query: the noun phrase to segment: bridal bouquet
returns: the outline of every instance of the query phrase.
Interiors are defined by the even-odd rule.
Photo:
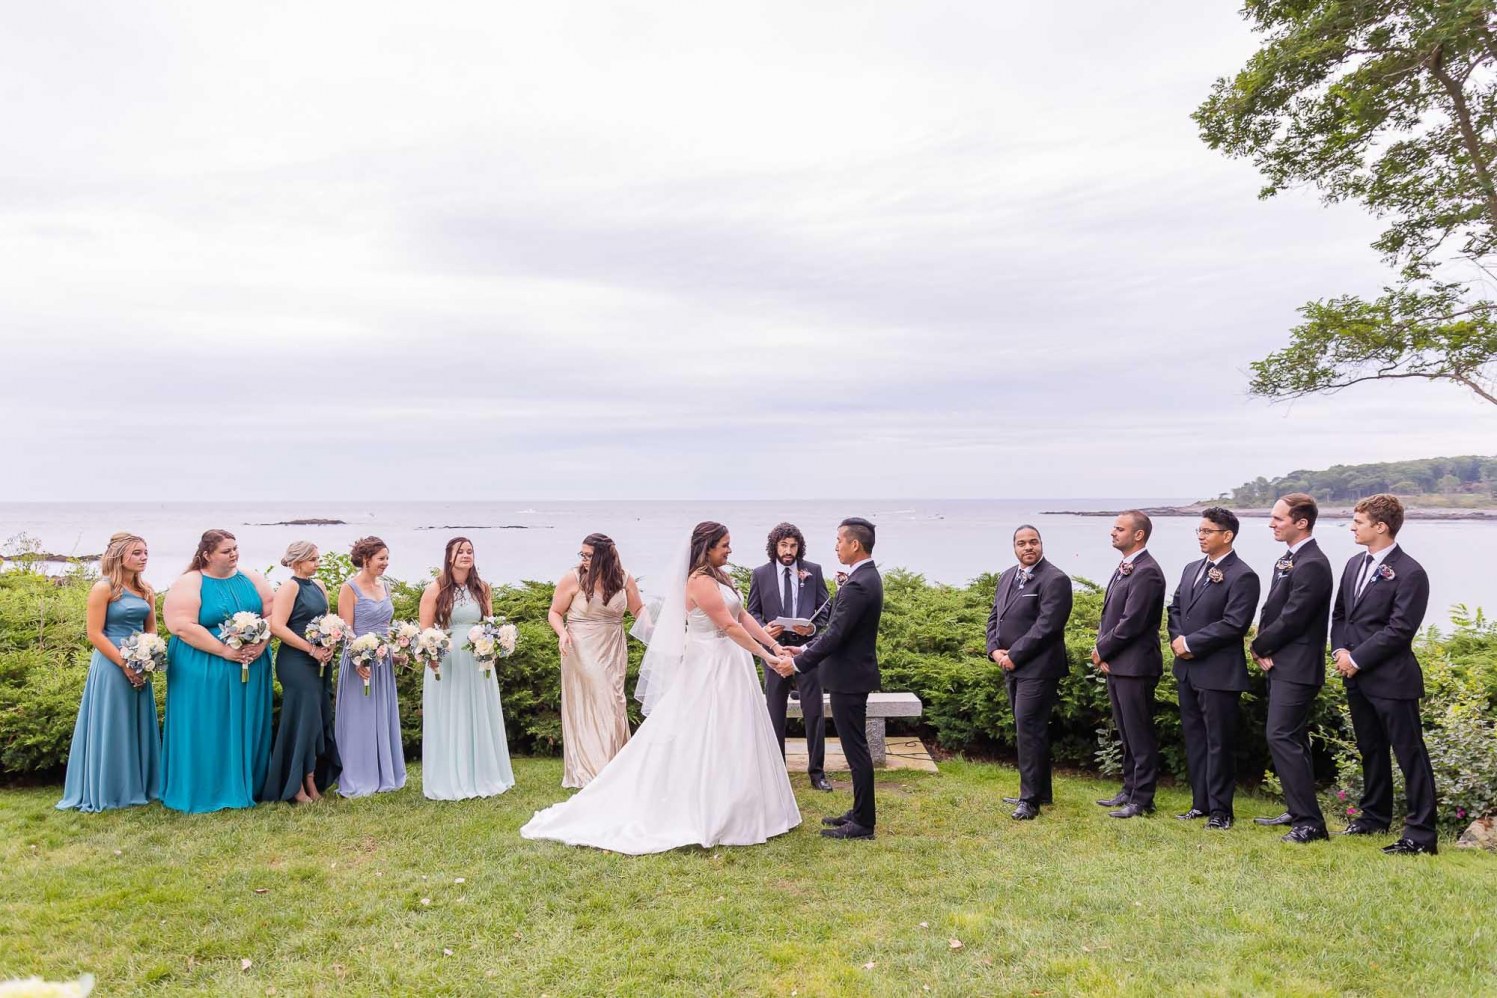
[[[451,648],[451,639],[445,630],[433,627],[420,631],[410,649],[410,655],[415,665],[419,668],[432,667],[435,681],[441,682],[440,662],[442,658]]]
[[[313,619],[308,625],[303,635],[310,645],[317,648],[333,648],[341,641],[349,639],[353,636],[352,628],[336,614],[329,613]],[[325,674],[326,662],[319,662],[319,679]]]
[[[422,632],[418,624],[406,621],[397,621],[390,626],[387,637],[397,664],[403,665],[411,659],[416,643]]]
[[[504,617],[485,617],[468,631],[468,646],[486,678],[491,675],[496,660],[513,655],[518,637],[517,628]]]
[[[371,632],[354,639],[348,646],[348,657],[355,666],[363,666],[372,669],[377,660],[387,655],[390,649],[385,637],[376,633]],[[363,678],[363,695],[367,698],[370,694],[371,678]]]
[[[242,611],[234,614],[220,625],[218,635],[222,641],[232,649],[238,650],[244,647],[268,641],[270,637],[269,624],[257,613]],[[243,662],[241,670],[241,683],[247,683],[249,672],[249,662]]]
[[[127,637],[119,647],[127,667],[138,676],[165,671],[168,663],[168,643],[155,633],[143,632],[135,632]]]

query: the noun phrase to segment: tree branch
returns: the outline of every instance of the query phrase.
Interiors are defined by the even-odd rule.
[[[1440,82],[1452,104],[1453,114],[1461,133],[1463,142],[1471,159],[1471,164],[1485,195],[1490,222],[1497,227],[1497,185],[1493,181],[1480,139],[1475,130],[1464,92],[1445,70],[1443,63],[1443,46],[1437,46],[1429,61],[1430,72]]]

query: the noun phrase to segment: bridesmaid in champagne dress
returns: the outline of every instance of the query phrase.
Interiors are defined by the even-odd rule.
[[[396,684],[391,660],[388,656],[369,667],[355,667],[349,660],[346,641],[338,677],[335,716],[335,738],[342,766],[337,788],[343,797],[355,798],[403,788],[406,778]],[[361,570],[341,585],[337,612],[353,629],[355,637],[370,633],[386,634],[394,616],[393,601],[382,577],[389,564],[389,551],[378,537],[365,537],[354,543],[350,560]],[[369,696],[364,696],[364,678],[370,679]]]
[[[232,533],[212,529],[203,535],[187,572],[174,582],[165,596],[164,615],[171,634],[163,742],[162,804],[175,810],[195,813],[254,806],[265,779],[271,744],[272,681],[269,641],[235,650],[216,637],[219,625],[238,611],[267,615],[274,596],[262,575],[238,571],[239,549]]]
[[[64,794],[56,808],[92,812],[147,803],[159,796],[160,768],[160,732],[151,674],[139,674],[125,665],[118,646],[134,632],[157,633],[154,594],[141,575],[149,559],[145,540],[128,533],[115,533],[101,559],[101,579],[89,590],[86,633],[94,647],[69,753]]]
[[[442,573],[423,593],[420,608],[420,627],[443,627],[451,637],[451,649],[439,664],[440,673],[429,667],[423,676],[423,729],[422,784],[425,797],[435,800],[458,800],[499,795],[515,785],[507,744],[496,667],[486,677],[467,646],[469,629],[492,613],[491,588],[478,577],[473,546],[467,538],[455,537],[446,544]]]
[[[644,609],[634,580],[622,567],[614,541],[599,532],[584,538],[579,553],[580,564],[559,580],[547,619],[556,633],[561,655],[561,708],[564,766],[562,787],[584,788],[630,739],[625,692],[628,653],[622,621],[626,610],[638,618]]]

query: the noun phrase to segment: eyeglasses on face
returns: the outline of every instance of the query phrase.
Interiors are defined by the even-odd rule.
[[[1228,532],[1226,528],[1199,528],[1195,530],[1196,537],[1204,537],[1216,533]]]

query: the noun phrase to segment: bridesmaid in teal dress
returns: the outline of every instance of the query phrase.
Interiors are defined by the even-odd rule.
[[[238,611],[266,614],[274,596],[263,576],[239,571],[237,539],[225,530],[210,530],[203,535],[189,568],[169,589],[163,608],[171,634],[163,740],[163,804],[172,809],[193,813],[254,806],[265,779],[271,744],[272,682],[268,642],[235,650],[216,637],[219,624]],[[242,664],[248,663],[248,682],[242,681]]]
[[[355,798],[404,788],[406,777],[398,698],[392,663],[388,656],[368,667],[353,666],[348,657],[348,643],[344,644],[338,679],[335,715],[335,735],[342,765],[337,789],[344,798]],[[383,576],[389,564],[389,550],[378,537],[365,537],[354,543],[349,558],[360,570],[341,585],[338,606],[339,616],[352,627],[356,637],[369,633],[386,634],[393,619],[393,602]],[[369,679],[368,696],[363,684]]]
[[[502,794],[516,783],[509,756],[496,668],[485,676],[467,646],[468,630],[491,612],[491,588],[478,577],[472,543],[459,536],[447,542],[442,573],[424,592],[419,610],[422,628],[437,626],[448,630],[452,650],[440,661],[440,681],[431,667],[423,676],[423,735],[422,782],[424,797],[435,800],[457,800]]]
[[[261,793],[261,800],[306,803],[321,800],[323,791],[337,780],[341,767],[334,736],[332,689],[333,668],[329,665],[334,649],[311,646],[304,635],[310,622],[328,613],[329,601],[322,582],[315,577],[320,564],[320,551],[309,541],[295,541],[288,548],[280,564],[290,569],[294,577],[278,586],[269,620],[273,634],[280,642],[275,661],[276,674],[282,689],[282,703],[267,779]]]
[[[128,533],[116,533],[101,559],[101,578],[90,590],[87,606],[87,634],[94,647],[69,753],[64,794],[56,809],[92,812],[147,803],[159,796],[160,768],[160,736],[155,697],[150,674],[138,674],[126,666],[118,647],[128,637],[136,632],[157,633],[153,592],[141,576],[149,558],[145,540]]]

